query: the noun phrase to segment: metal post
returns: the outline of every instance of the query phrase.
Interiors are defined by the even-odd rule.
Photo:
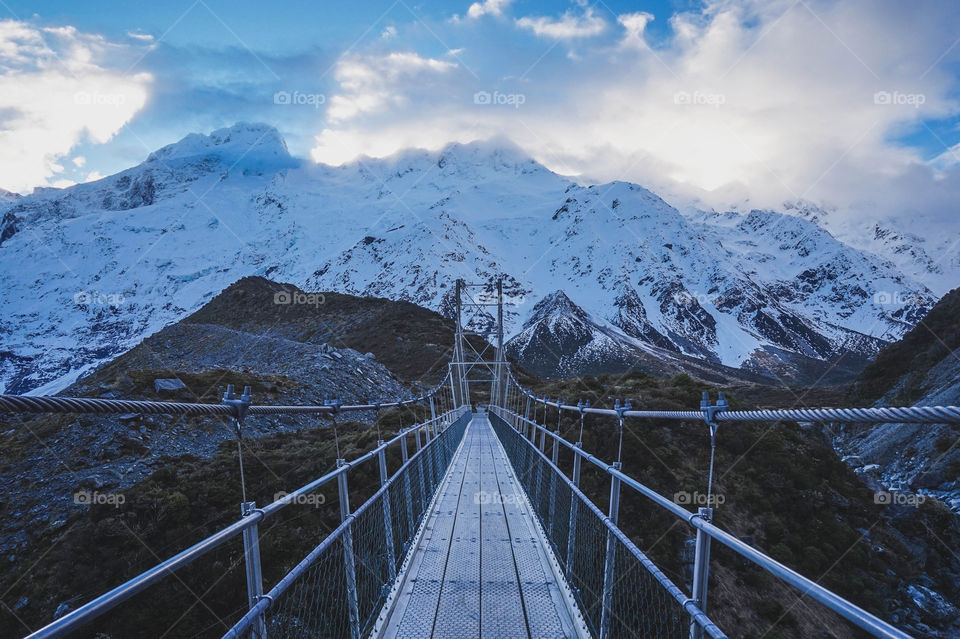
[[[503,382],[504,374],[503,339],[504,335],[503,328],[503,293],[502,278],[498,278],[496,285],[497,291],[498,323],[497,342],[497,361],[495,383],[497,388],[496,393],[496,405],[506,405],[502,400],[502,396],[504,388]]]
[[[572,491],[568,528],[568,538],[566,562],[566,573],[569,580],[573,570],[573,558],[575,553],[577,512],[579,504],[579,497]],[[581,456],[575,452],[574,456],[572,476],[572,482],[575,487],[579,488],[581,469]],[[582,449],[582,441],[578,441],[575,445],[577,449]]]
[[[707,605],[707,595],[709,575],[710,550],[711,538],[703,530],[697,529],[693,580],[692,597],[702,612],[706,613]],[[690,639],[703,639],[703,628],[692,619],[690,627]],[[708,522],[712,521],[713,508],[708,507],[700,507],[698,511],[700,517]]]
[[[437,415],[436,416],[436,411],[434,401],[434,397],[431,395],[429,399],[430,412],[432,421],[433,420],[435,420]]]
[[[457,355],[457,340],[454,338],[453,345],[453,358],[447,366],[448,375],[450,378],[450,400],[455,407],[457,404],[457,375],[454,371],[457,367],[456,363]]]
[[[552,462],[555,468],[551,470],[550,477],[550,495],[548,511],[548,539],[552,541],[552,536],[554,524],[556,485],[558,468],[559,438],[560,431],[557,428],[554,432],[555,437],[553,441],[552,458]]]
[[[464,360],[463,353],[462,306],[461,293],[462,283],[461,279],[457,279],[455,283],[455,305],[456,327],[453,369],[456,375],[456,385],[459,385],[459,402],[455,397],[455,404],[459,406],[464,404],[463,380],[464,372],[463,364]]]
[[[616,553],[616,539],[612,532],[608,530],[607,534],[606,551],[602,597],[601,625],[600,630],[600,639],[608,639],[610,635],[610,619],[612,612],[612,602],[614,579],[614,573]],[[614,475],[611,479],[610,502],[608,518],[615,526],[618,522],[620,495],[620,480]],[[614,462],[613,469],[620,470],[621,462]]]
[[[545,464],[540,457],[535,457],[537,460],[537,467],[536,482],[534,510],[537,510],[542,500],[541,498],[543,490],[543,472]],[[539,451],[543,454],[544,446],[544,441],[541,436]],[[534,426],[534,442],[536,445],[536,436],[538,429]]]
[[[415,526],[412,505],[412,496],[410,484],[409,468],[403,474],[404,499],[407,513],[408,533],[407,539],[412,539],[415,531]],[[401,436],[401,450],[402,462],[405,466],[409,459],[407,440],[406,435]]]
[[[263,588],[257,524],[254,524],[243,531],[244,552],[249,605],[252,610],[263,596]],[[265,623],[262,613],[257,618],[252,627],[251,635],[252,639],[267,639]],[[241,503],[241,515],[246,517],[252,514],[256,508],[255,501]]]
[[[389,489],[381,495],[384,523],[386,549],[389,560],[388,563],[388,572],[391,583],[396,577],[396,559],[394,555],[395,550],[392,523],[390,499]],[[382,488],[387,482],[388,477],[384,446],[384,440],[378,440],[377,445],[379,449],[378,456],[381,485]]]
[[[349,616],[352,639],[360,639],[359,612],[355,562],[352,533],[352,525],[348,524],[344,530],[342,539],[343,547]],[[350,508],[347,475],[346,471],[338,474],[338,486],[341,522],[346,521],[350,515]],[[346,459],[337,459],[337,468],[346,465]]]
[[[429,432],[427,432],[425,436],[426,441],[425,446],[426,449],[424,453],[426,457],[430,480],[430,492],[432,494],[436,478],[433,454],[434,446],[430,446],[431,441],[429,438]],[[424,498],[426,499],[426,493]]]
[[[417,460],[419,485],[421,496],[422,509],[425,513],[428,505],[424,474],[425,468],[424,457],[426,453],[418,454]],[[417,438],[418,450],[420,450],[419,429],[417,431]]]

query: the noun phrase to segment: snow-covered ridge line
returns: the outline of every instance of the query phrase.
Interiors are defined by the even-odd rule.
[[[886,260],[839,241],[810,217],[761,210],[744,213],[681,212],[650,191],[625,181],[584,187],[547,170],[518,149],[501,143],[454,144],[438,152],[410,151],[382,160],[367,159],[337,168],[292,159],[277,130],[264,125],[240,124],[205,136],[193,134],[154,153],[141,165],[92,183],[0,201],[0,333],[4,336],[0,366],[0,386],[5,392],[56,391],[82,371],[113,356],[192,311],[237,279],[252,274],[293,283],[306,290],[329,290],[407,300],[448,312],[452,283],[457,276],[476,281],[503,275],[508,299],[518,303],[507,314],[509,335],[519,337],[536,303],[560,290],[572,304],[553,309],[559,318],[582,308],[594,327],[583,350],[591,355],[627,344],[757,370],[776,368],[794,356],[824,361],[845,350],[865,359],[914,324],[934,301],[930,290]]]

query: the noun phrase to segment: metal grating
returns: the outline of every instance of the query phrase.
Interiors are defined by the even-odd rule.
[[[476,415],[470,425],[460,453],[455,457],[410,563],[404,583],[379,636],[412,639],[432,638],[557,639],[575,636],[571,616],[544,551],[545,543],[509,462],[485,415]]]

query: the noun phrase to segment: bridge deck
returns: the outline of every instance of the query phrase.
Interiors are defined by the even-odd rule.
[[[475,414],[426,522],[388,617],[381,625],[380,636],[402,639],[438,638],[531,639],[577,637],[573,611],[564,594],[545,550],[545,541],[532,516],[504,452],[485,414]]]

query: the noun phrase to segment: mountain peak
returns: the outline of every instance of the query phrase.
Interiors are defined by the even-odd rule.
[[[438,158],[438,164],[442,169],[448,162],[479,164],[496,167],[505,165],[536,164],[535,160],[527,152],[510,140],[502,137],[495,137],[482,140],[477,140],[467,143],[450,143],[440,150]]]
[[[165,146],[149,155],[147,162],[166,163],[197,159],[215,159],[230,165],[241,165],[245,168],[256,166],[263,168],[278,168],[291,167],[297,164],[296,160],[290,155],[284,140],[276,128],[266,124],[241,122],[229,127],[218,129],[207,135],[196,133],[191,133],[175,143]]]
[[[588,317],[585,311],[571,300],[562,290],[556,290],[545,296],[535,304],[532,310],[531,315],[524,326],[530,326],[544,319],[556,316],[572,316],[583,321],[587,321]]]
[[[438,167],[442,176],[456,176],[462,179],[477,179],[481,181],[494,177],[535,175],[552,180],[565,180],[538,162],[527,152],[513,142],[502,136],[462,143],[451,142],[439,149],[411,148],[401,150],[387,156],[377,158],[365,156],[340,166],[347,170],[358,169],[362,171],[377,166],[373,173],[405,175],[412,171],[435,171]]]

